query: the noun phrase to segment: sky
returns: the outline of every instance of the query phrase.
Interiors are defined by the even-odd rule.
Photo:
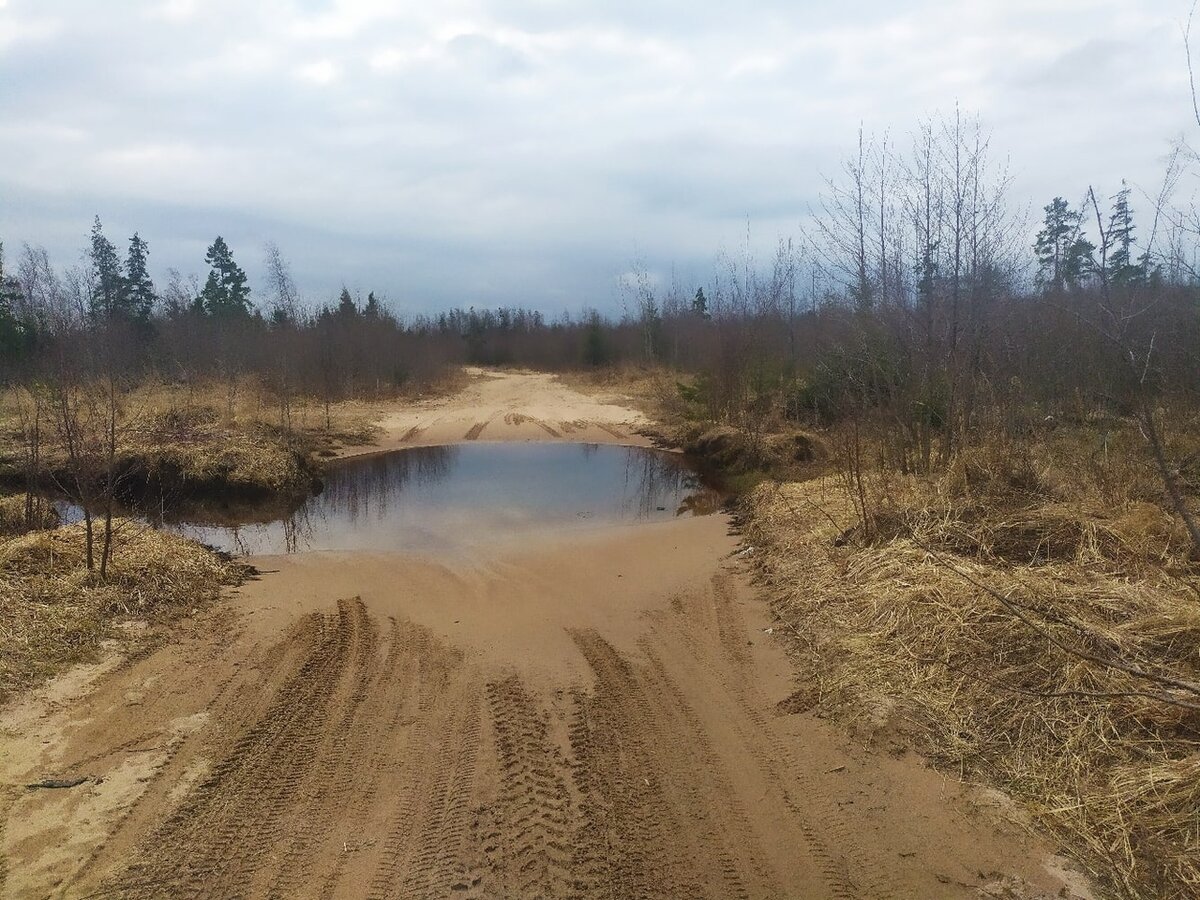
[[[204,272],[204,248],[220,233],[260,289],[265,242],[278,244],[306,301],[325,302],[346,285],[355,293],[378,292],[400,313],[428,312],[451,306],[525,305],[546,311],[619,310],[630,271],[688,284],[705,282],[722,254],[751,250],[766,256],[779,238],[799,235],[861,127],[902,143],[922,118],[960,108],[979,115],[1012,174],[1011,197],[1034,215],[1055,195],[1078,199],[1090,183],[1111,194],[1125,177],[1138,191],[1155,194],[1171,140],[1195,131],[1182,33],[1191,0],[881,0],[718,2],[707,0],[424,0],[0,0],[0,235],[11,263],[22,242],[46,247],[59,266],[79,263],[95,214],[119,246],[136,230],[150,242],[152,274]]]

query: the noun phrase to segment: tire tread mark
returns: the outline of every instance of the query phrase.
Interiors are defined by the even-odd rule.
[[[488,816],[489,828],[479,837],[498,888],[514,896],[565,896],[571,885],[571,850],[579,824],[568,784],[569,773],[566,759],[548,739],[547,723],[517,676],[513,675],[486,685],[500,770],[499,794]]]
[[[318,736],[330,717],[329,703],[350,655],[351,618],[361,614],[361,602],[340,601],[336,617],[313,613],[301,620],[287,640],[303,642],[307,649],[297,669],[283,681],[262,718],[239,736],[228,753],[214,766],[209,775],[189,792],[180,805],[139,847],[133,863],[115,879],[112,889],[124,897],[156,897],[239,896],[256,872],[264,867],[281,834],[283,822],[306,770],[313,764]]]

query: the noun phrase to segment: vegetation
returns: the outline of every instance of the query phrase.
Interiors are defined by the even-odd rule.
[[[761,485],[749,499],[748,535],[792,645],[803,689],[785,705],[788,713],[816,708],[858,730],[860,739],[887,746],[914,746],[947,771],[999,785],[1023,803],[1115,896],[1193,896],[1200,885],[1200,845],[1196,834],[1198,714],[1200,710],[1200,608],[1186,529],[1161,506],[1161,488],[1125,434],[1111,449],[1110,462],[1098,464],[1092,448],[1078,445],[1081,434],[1055,431],[967,450],[935,478],[876,471],[866,482],[867,503],[877,516],[873,536],[861,534],[858,491],[847,489],[844,472],[801,483]]]
[[[160,620],[186,614],[216,598],[224,586],[236,583],[245,575],[244,567],[224,560],[194,542],[124,519],[113,523],[117,551],[103,580],[86,567],[82,524],[0,536],[0,674],[0,701],[72,663],[95,659],[103,640],[122,636],[117,624],[129,618]],[[24,498],[0,498],[0,516],[14,507],[24,507]]]

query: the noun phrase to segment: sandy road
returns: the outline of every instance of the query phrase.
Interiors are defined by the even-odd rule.
[[[716,517],[598,530],[469,563],[383,554],[311,554],[257,559],[262,574],[216,608],[194,615],[159,649],[75,672],[3,711],[0,721],[0,894],[13,897],[455,897],[758,898],[1063,897],[1074,895],[1044,847],[1007,822],[997,804],[926,769],[917,758],[866,749],[787,700],[798,687],[764,606],[740,571],[728,520]],[[90,779],[70,789],[26,789],[36,779],[74,775]]]
[[[622,405],[607,402],[571,389],[550,374],[524,371],[495,371],[467,368],[471,382],[458,394],[383,410],[378,423],[383,431],[377,442],[367,447],[346,447],[344,454],[477,440],[496,441],[562,441],[648,445],[637,429],[649,423],[640,412]]]

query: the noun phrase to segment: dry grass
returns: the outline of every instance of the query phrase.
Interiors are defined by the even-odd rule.
[[[327,423],[324,405],[308,398],[291,403],[288,428],[281,423],[283,417],[275,397],[252,378],[233,382],[208,382],[198,385],[145,382],[121,397],[117,455],[123,469],[135,472],[138,478],[171,486],[189,484],[194,487],[237,493],[249,491],[264,494],[300,494],[310,489],[316,457],[333,456],[338,446],[368,444],[376,437],[378,412],[370,403],[347,401],[331,405]],[[0,438],[0,475],[7,466],[9,482],[19,482],[20,438],[16,412],[19,397],[0,397]],[[65,453],[51,430],[43,436],[42,463],[50,471],[65,465]]]
[[[58,524],[58,516],[50,504],[38,503],[34,509],[34,522],[28,523],[26,517],[26,499],[23,493],[13,495],[0,495],[0,537],[22,534],[29,530],[32,523],[32,528],[50,528]]]
[[[115,633],[115,624],[123,620],[156,618],[190,610],[215,599],[223,586],[238,582],[245,574],[245,568],[224,560],[193,541],[147,528],[131,521],[118,520],[109,576],[103,583],[85,568],[83,526],[69,526],[32,532],[0,541],[0,700],[64,669],[68,665],[96,657],[101,641]]]
[[[869,484],[876,529],[870,542],[850,527],[858,517],[840,478],[828,477],[804,483],[760,486],[749,499],[748,531],[791,634],[807,688],[790,707],[818,706],[862,731],[865,738],[913,744],[943,769],[996,784],[1018,798],[1115,895],[1126,897],[1200,897],[1200,710],[1161,700],[1160,694],[1195,706],[1200,697],[1079,656],[1119,659],[1149,672],[1200,685],[1200,592],[1180,525],[1159,506],[1144,499],[1155,487],[1132,462],[1120,496],[1102,496],[1119,478],[1092,479],[1077,455],[1071,479],[1071,439],[1055,436],[1024,458],[1002,447],[961,459],[938,479],[873,476]]]
[[[606,402],[632,406],[656,422],[674,422],[680,418],[680,401],[678,380],[691,378],[661,366],[627,366],[603,367],[591,370],[574,370],[558,373],[562,382],[573,389]]]

